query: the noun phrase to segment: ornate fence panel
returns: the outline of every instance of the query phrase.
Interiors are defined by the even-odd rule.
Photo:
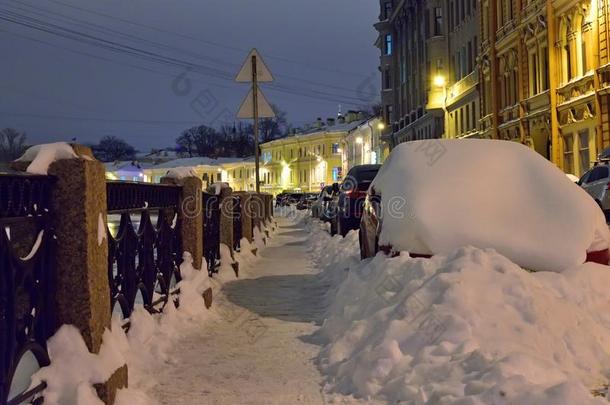
[[[0,403],[13,405],[33,400],[45,387],[44,383],[29,389],[31,375],[39,368],[50,364],[46,348],[46,341],[56,331],[55,308],[53,297],[55,284],[56,247],[52,221],[51,196],[54,179],[48,176],[10,175],[0,173]],[[41,402],[40,397],[33,402]]]
[[[239,195],[232,195],[233,203],[233,247],[234,251],[239,252],[241,247],[242,229],[241,206],[241,199]]]
[[[203,192],[203,203],[204,215],[203,222],[204,230],[203,253],[206,260],[210,276],[218,271],[218,269],[220,262],[220,198],[213,194]]]
[[[165,304],[171,295],[173,286],[179,279],[179,265],[182,253],[178,214],[181,192],[180,186],[123,182],[107,182],[107,199],[109,219],[108,239],[109,245],[108,269],[111,297],[111,306],[114,312],[120,310],[123,317],[128,319],[136,304],[143,304],[148,311],[155,312],[158,304]],[[110,229],[111,226],[118,227],[113,234]],[[110,220],[120,218],[118,224]],[[158,218],[153,224],[153,216]]]

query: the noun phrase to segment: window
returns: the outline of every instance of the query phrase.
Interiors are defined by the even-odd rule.
[[[572,78],[572,72],[571,51],[571,47],[570,43],[567,43],[564,47],[565,69],[565,73],[564,77],[566,82],[571,80]]]
[[[465,131],[471,130],[470,129],[470,106],[468,103],[465,107],[466,111],[466,120]]]
[[[589,148],[589,129],[584,129],[578,133],[579,141],[579,152],[580,168],[580,172],[583,173],[589,170],[591,162],[590,163]]]
[[[543,91],[548,90],[549,86],[548,65],[548,60],[547,47],[542,47],[541,50],[542,59],[541,62],[541,72],[542,76],[541,89]]]
[[[453,31],[454,25],[454,2],[450,2],[449,9],[449,31]]]
[[[393,9],[392,2],[390,1],[384,3],[384,17],[385,19],[389,19],[391,17]]]
[[[582,72],[583,76],[588,70],[587,61],[587,54],[586,37],[587,33],[581,32],[581,54]]]
[[[383,82],[384,89],[390,89],[391,87],[391,72],[389,68],[386,68],[384,71],[384,78]]]
[[[564,171],[567,173],[574,173],[574,168],[573,145],[573,135],[565,135],[564,138],[564,151],[563,155],[564,159]]]
[[[442,31],[443,31],[442,27],[443,23],[442,16],[442,9],[439,7],[435,7],[434,10],[434,35],[437,36],[442,35]]]
[[[469,40],[467,46],[468,52],[468,67],[467,72],[469,73],[473,71],[473,57],[472,42],[470,41]]]
[[[333,143],[332,146],[332,154],[339,154],[339,144],[337,143]]]
[[[387,34],[385,37],[385,55],[392,55],[393,51],[393,43],[392,36],[391,34]]]
[[[536,53],[530,53],[530,61],[529,65],[530,69],[529,76],[530,74],[530,96],[538,94],[538,82],[537,78],[538,70],[538,58]]]

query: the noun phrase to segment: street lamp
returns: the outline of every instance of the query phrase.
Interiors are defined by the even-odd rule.
[[[443,103],[442,107],[444,115],[443,123],[444,125],[443,131],[447,137],[448,121],[448,115],[446,106],[447,102],[447,89],[446,80],[445,76],[441,74],[437,74],[433,79],[433,82],[435,86],[443,89],[443,97],[442,101]]]

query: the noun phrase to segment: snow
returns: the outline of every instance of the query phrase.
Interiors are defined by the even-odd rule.
[[[100,247],[105,239],[106,241],[107,235],[107,228],[102,214],[101,211],[98,215],[97,236],[98,247],[99,245]]]
[[[358,234],[352,230],[345,239],[327,236],[325,227],[316,222],[309,224],[314,257],[322,271],[320,276],[328,283],[326,319],[319,333],[324,345],[317,361],[327,377],[327,390],[369,400],[381,400],[388,403],[481,405],[488,404],[602,404],[606,402],[591,395],[590,390],[602,388],[608,382],[610,366],[610,315],[607,310],[610,300],[606,290],[610,280],[610,268],[590,262],[564,271],[529,273],[491,249],[464,247],[430,259],[412,258],[405,253],[393,258],[380,254],[372,259],[358,261]]]
[[[562,271],[583,263],[587,252],[609,249],[610,234],[603,215],[593,199],[552,164],[529,148],[514,142],[490,140],[468,140],[453,140],[418,141],[401,144],[394,149],[371,185],[371,189],[382,196],[382,228],[378,244],[391,246],[395,251],[406,251],[419,254],[447,254],[462,246],[470,245],[482,248],[492,248],[524,267],[536,270]]]
[[[68,143],[62,142],[55,143],[43,144],[33,146],[27,149],[21,157],[16,161],[30,162],[30,163],[26,170],[28,173],[42,175],[47,175],[49,167],[53,162],[66,159],[75,159],[77,156],[72,147]]]
[[[220,195],[222,191],[222,189],[230,188],[230,186],[228,183],[224,182],[215,182],[209,186],[209,189],[212,190],[213,194],[216,195]]]
[[[165,177],[173,179],[179,180],[190,177],[198,177],[197,173],[195,172],[194,168],[190,167],[176,167],[178,168],[173,168],[169,169],[165,176]]]
[[[203,325],[222,318],[222,310],[217,309],[216,297],[211,310],[207,310],[202,295],[207,288],[220,289],[224,283],[236,279],[230,263],[230,249],[222,244],[221,251],[223,258],[229,265],[221,269],[221,276],[216,280],[209,279],[207,272],[198,270],[194,267],[192,254],[184,252],[180,272],[182,279],[176,286],[180,291],[179,300],[180,304],[177,309],[171,299],[160,314],[152,315],[141,306],[136,307],[131,315],[129,332],[125,334],[121,326],[124,321],[115,316],[112,321],[112,328],[105,332],[102,347],[99,354],[90,353],[77,329],[70,325],[63,325],[49,341],[49,353],[52,361],[51,365],[38,371],[32,379],[32,386],[43,380],[47,382],[48,388],[44,391],[45,402],[54,405],[97,405],[103,403],[97,398],[93,385],[107,380],[116,369],[127,363],[129,375],[129,388],[118,390],[116,405],[153,405],[158,402],[148,393],[160,382],[157,378],[159,371],[170,366],[178,366],[173,353],[179,340],[194,334]],[[243,261],[240,265],[242,278],[249,274],[248,268],[260,259],[248,251],[249,243],[244,239],[246,251],[236,254],[236,258]],[[204,258],[199,268],[207,269]]]

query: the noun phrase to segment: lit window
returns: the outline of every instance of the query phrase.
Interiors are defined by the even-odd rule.
[[[443,25],[442,18],[442,9],[439,7],[435,7],[434,10],[434,35],[437,36],[442,35],[442,23]]]
[[[385,37],[385,54],[388,55],[392,55],[393,51],[393,45],[392,36],[391,34],[387,34]]]

